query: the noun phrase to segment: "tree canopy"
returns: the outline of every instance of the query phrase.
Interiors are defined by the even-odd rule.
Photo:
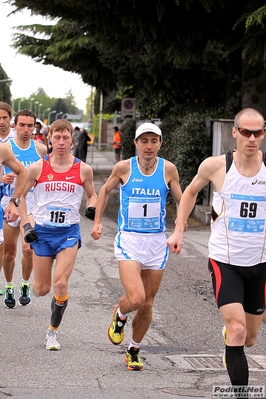
[[[34,14],[52,18],[59,18],[57,23],[49,25],[35,25],[20,27],[14,37],[14,45],[20,53],[30,56],[36,61],[57,66],[65,70],[80,74],[84,82],[106,93],[126,87],[137,98],[138,108],[147,114],[161,116],[169,112],[187,109],[200,111],[210,107],[217,109],[233,98],[242,98],[245,105],[255,106],[263,112],[266,108],[264,97],[266,54],[266,34],[263,23],[266,16],[266,7],[263,0],[243,0],[239,3],[228,0],[155,0],[148,2],[137,0],[86,0],[57,0],[50,2],[43,0],[8,0],[17,11],[27,7]]]
[[[5,71],[0,64],[0,95],[1,101],[8,102],[6,103],[10,103],[11,98],[10,83],[12,83],[8,80],[10,79]]]

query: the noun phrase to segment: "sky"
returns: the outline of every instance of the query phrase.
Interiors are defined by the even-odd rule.
[[[43,88],[48,97],[64,98],[71,88],[77,107],[85,111],[86,103],[86,99],[90,94],[90,86],[83,83],[80,75],[64,71],[62,69],[48,65],[43,65],[34,61],[29,57],[17,54],[16,50],[11,47],[12,43],[12,35],[14,32],[13,27],[21,25],[28,25],[36,23],[45,24],[51,23],[42,17],[30,16],[30,11],[19,12],[11,16],[7,16],[14,8],[0,0],[0,64],[8,76],[12,81],[10,88],[13,98],[30,98],[32,94],[38,90],[38,88]]]

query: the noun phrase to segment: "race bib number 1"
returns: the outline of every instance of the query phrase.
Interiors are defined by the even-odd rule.
[[[129,199],[128,220],[128,224],[129,228],[136,230],[154,230],[160,227],[160,197],[152,198],[139,198],[131,197]]]

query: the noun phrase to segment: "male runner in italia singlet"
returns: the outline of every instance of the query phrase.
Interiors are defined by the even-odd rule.
[[[21,199],[21,218],[23,222],[26,242],[30,242],[34,251],[33,258],[33,264],[34,280],[32,286],[37,295],[43,296],[50,292],[52,281],[52,266],[55,258],[55,266],[53,278],[53,287],[54,293],[51,305],[51,314],[50,325],[45,338],[46,349],[53,350],[61,349],[57,337],[57,331],[68,302],[68,282],[73,269],[78,249],[81,245],[80,226],[79,227],[80,216],[79,211],[84,191],[86,195],[86,216],[93,221],[97,197],[94,189],[93,178],[93,172],[91,167],[73,156],[70,152],[72,141],[73,128],[68,120],[57,120],[51,125],[50,132],[53,152],[29,167],[27,173],[27,182],[24,193]],[[28,192],[34,184],[34,203],[32,213],[35,223],[34,230],[28,220],[25,207],[25,198]]]
[[[180,188],[178,172],[174,164],[157,156],[162,143],[162,133],[160,128],[152,123],[143,123],[136,131],[134,143],[138,152],[138,156],[120,162],[115,165],[109,178],[99,192],[96,214],[93,228],[91,235],[96,240],[100,238],[102,233],[101,219],[110,191],[120,185],[120,205],[118,215],[118,233],[115,239],[115,256],[118,261],[120,277],[126,294],[120,298],[119,303],[114,310],[113,319],[108,329],[108,336],[113,345],[118,345],[124,340],[124,327],[129,313],[136,311],[132,324],[132,338],[127,350],[125,358],[128,370],[143,370],[143,364],[139,356],[139,347],[151,323],[153,301],[160,286],[168,256],[168,248],[166,242],[166,197],[170,191],[177,204],[180,200],[182,193]]]
[[[9,140],[8,142],[14,155],[22,164],[26,169],[33,163],[37,161],[47,153],[47,147],[40,143],[34,142],[31,138],[35,123],[36,118],[34,113],[26,108],[18,112],[14,119],[14,124],[16,133],[16,137]],[[5,242],[4,246],[3,263],[3,267],[6,280],[4,303],[6,307],[11,309],[16,307],[15,290],[15,285],[13,279],[17,249],[18,238],[21,232],[23,234],[23,229],[20,222],[20,217],[14,222],[5,221],[3,225],[3,234]],[[32,272],[32,251],[29,246],[29,244],[22,240],[22,255],[21,264],[22,270],[21,274],[22,279],[20,285],[19,305],[25,306],[31,303],[30,286],[29,280]],[[16,178],[16,174],[11,171],[9,167],[4,167],[2,178],[2,193],[1,206],[4,211],[13,195]],[[27,210],[31,223],[33,223],[31,214],[33,202],[33,189],[31,189],[27,196]]]
[[[169,250],[177,254],[181,251],[183,235],[182,225],[192,211],[199,191],[211,181],[215,188],[213,202],[211,229],[211,234],[209,242],[209,260],[208,267],[211,274],[215,298],[219,309],[224,321],[223,335],[225,343],[224,363],[233,386],[247,386],[249,375],[248,365],[244,351],[244,346],[250,347],[255,343],[265,308],[265,293],[266,263],[265,240],[266,228],[265,223],[266,193],[265,189],[266,181],[266,171],[264,154],[259,149],[265,133],[264,118],[261,113],[254,109],[246,108],[239,112],[235,117],[232,134],[236,141],[236,150],[228,152],[227,154],[208,158],[202,162],[195,177],[184,192],[179,208],[175,231],[168,240]]]
[[[12,113],[12,109],[7,103],[0,101],[0,143],[4,143],[12,138],[16,137],[16,131],[12,128],[11,127]],[[0,259],[2,259],[3,255],[4,242],[3,233],[3,210],[0,206]],[[2,199],[2,193],[3,179],[0,183],[0,196]],[[2,289],[0,289],[0,295],[4,294],[3,293]],[[2,176],[3,169],[2,167],[0,171],[1,173]],[[2,267],[2,263],[0,263],[0,272]]]

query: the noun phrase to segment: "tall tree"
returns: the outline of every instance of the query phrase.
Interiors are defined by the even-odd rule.
[[[79,0],[48,2],[41,0],[9,0],[17,9],[30,8],[32,13],[61,19],[54,25],[47,26],[37,25],[22,28],[15,36],[15,47],[22,53],[30,56],[38,62],[54,65],[81,75],[84,82],[96,87],[99,91],[110,92],[121,87],[130,87],[132,95],[136,96],[139,108],[145,113],[161,115],[177,109],[180,113],[184,109],[197,110],[201,111],[210,106],[218,108],[243,89],[243,94],[247,92],[244,80],[251,86],[255,94],[246,98],[248,103],[257,102],[257,108],[264,108],[262,97],[256,98],[258,90],[250,69],[250,60],[254,61],[256,66],[261,73],[261,81],[265,80],[264,65],[257,55],[263,51],[262,46],[256,46],[259,40],[265,40],[265,33],[261,22],[257,17],[255,29],[251,29],[257,11],[265,5],[263,0],[245,0],[236,3],[229,0],[182,0],[155,0],[151,3],[137,0],[92,0],[84,2]],[[253,15],[250,26],[245,25]],[[252,39],[255,46],[248,46]]]
[[[11,81],[8,77],[8,76],[0,64],[0,97],[1,101],[3,101],[9,104],[11,104],[11,94],[10,87]]]

